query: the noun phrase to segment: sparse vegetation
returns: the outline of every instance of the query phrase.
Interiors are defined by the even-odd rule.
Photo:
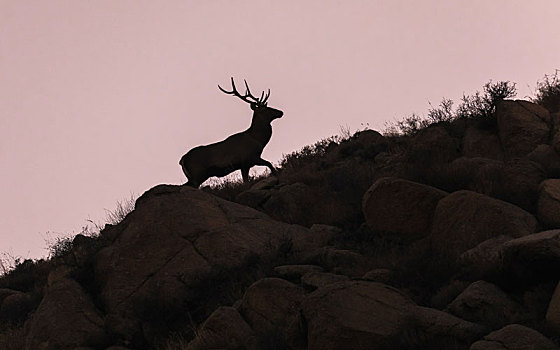
[[[553,75],[545,75],[543,79],[537,82],[537,87],[535,92],[535,96],[532,101],[543,106],[553,113],[560,111],[560,83],[559,70],[556,70]]]
[[[477,91],[472,95],[463,95],[461,101],[456,110],[453,110],[453,101],[449,99],[444,98],[437,107],[430,106],[426,117],[414,114],[394,123],[386,124],[385,134],[390,135],[415,135],[421,130],[433,125],[441,123],[449,123],[461,119],[466,119],[480,121],[487,121],[493,119],[497,103],[502,100],[514,97],[516,94],[516,84],[508,81],[501,81],[494,83],[490,81],[483,86],[483,94]]]

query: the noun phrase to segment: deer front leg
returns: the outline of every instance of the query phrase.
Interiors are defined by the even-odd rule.
[[[242,168],[241,171],[242,177],[244,182],[247,182],[249,179],[249,172],[250,168]]]
[[[256,165],[265,166],[269,168],[271,172],[271,174],[276,176],[277,175],[277,171],[270,162],[261,158],[259,158],[258,163],[257,161]]]

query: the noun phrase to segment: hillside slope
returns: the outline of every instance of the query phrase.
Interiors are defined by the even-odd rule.
[[[384,136],[374,130],[364,130],[341,142],[325,141],[310,151],[296,154],[280,168],[279,176],[217,189],[159,185],[147,191],[136,202],[135,209],[118,225],[107,225],[97,238],[78,235],[69,249],[50,261],[26,262],[0,280],[0,348],[11,349],[400,349],[519,349],[529,345],[534,349],[557,349],[560,341],[560,181],[560,112],[526,101],[501,100],[495,111],[484,119],[462,118],[433,124],[406,135]]]

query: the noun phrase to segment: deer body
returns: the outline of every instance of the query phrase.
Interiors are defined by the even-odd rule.
[[[272,128],[271,123],[274,119],[282,117],[283,112],[266,106],[266,100],[268,96],[261,95],[261,99],[254,98],[250,93],[247,85],[247,92],[245,96],[239,95],[235,88],[232,77],[233,92],[228,92],[220,88],[224,93],[234,94],[250,104],[254,112],[251,125],[247,130],[235,134],[219,142],[193,148],[182,157],[179,163],[188,179],[187,185],[197,187],[210,177],[215,176],[219,177],[224,176],[236,170],[240,170],[244,181],[248,180],[250,168],[256,165],[267,166],[273,174],[277,172],[271,163],[261,158],[262,151],[272,136]],[[247,101],[248,97],[252,98],[256,101]]]

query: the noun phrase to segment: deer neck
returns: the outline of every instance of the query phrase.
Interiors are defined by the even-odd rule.
[[[251,125],[247,131],[252,137],[264,146],[268,143],[271,137],[272,133],[272,127],[270,123],[259,118],[253,118]]]

